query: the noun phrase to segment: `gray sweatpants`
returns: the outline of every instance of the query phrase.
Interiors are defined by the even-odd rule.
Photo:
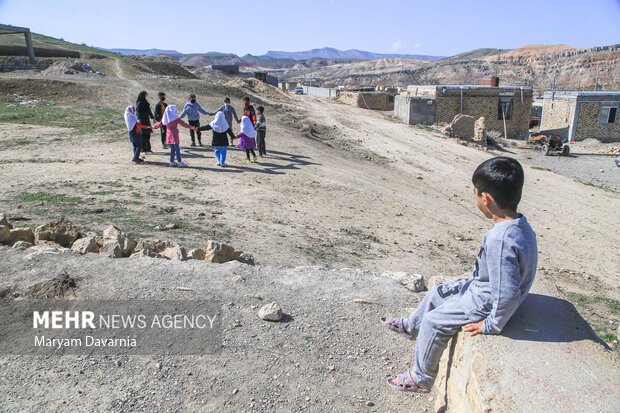
[[[465,313],[460,303],[459,294],[467,279],[460,279],[442,283],[433,288],[426,296],[418,307],[404,322],[406,329],[413,335],[417,334],[414,365],[411,371],[412,378],[419,384],[431,389],[437,375],[440,358],[450,339],[464,325],[478,320],[471,320]]]

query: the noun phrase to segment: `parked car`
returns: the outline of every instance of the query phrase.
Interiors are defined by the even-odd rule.
[[[303,87],[299,86],[295,88],[294,91],[295,94],[304,94],[304,92]]]

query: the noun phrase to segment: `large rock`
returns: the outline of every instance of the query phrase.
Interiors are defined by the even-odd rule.
[[[620,371],[613,361],[613,352],[607,351],[587,323],[569,302],[546,294],[531,293],[505,327],[501,335],[478,335],[473,338],[459,331],[443,353],[435,386],[437,392],[435,410],[450,412],[618,412],[618,390],[620,386]]]
[[[197,248],[198,249],[193,249],[189,251],[188,255],[188,259],[194,259],[201,260],[205,260],[205,252],[203,249]]]
[[[104,248],[106,244],[117,244],[121,250],[122,257],[129,257],[137,245],[137,242],[131,238],[119,228],[117,226],[111,225],[103,231],[103,244]]]
[[[19,228],[15,228],[10,230],[10,242],[11,244],[18,241],[24,241],[33,244],[35,243],[35,237],[33,232],[31,228],[27,227],[21,227]]]
[[[445,131],[450,137],[465,138],[470,138],[474,137],[474,130],[475,118],[469,115],[457,114],[454,118],[451,123],[446,126]]]
[[[214,263],[223,263],[235,260],[249,264],[254,266],[254,258],[249,254],[244,254],[243,251],[237,251],[232,247],[226,244],[211,240],[208,240],[205,252],[205,260]]]
[[[11,227],[4,225],[0,226],[0,243],[3,244],[9,244],[11,239],[10,228]]]
[[[480,117],[475,121],[474,128],[474,139],[480,141],[485,141],[486,139],[486,121],[485,117]]]
[[[421,292],[426,291],[426,287],[423,275],[417,274],[412,274],[405,272],[393,272],[390,271],[380,274],[384,277],[395,279],[401,282],[404,287],[413,292]]]
[[[123,254],[122,250],[120,246],[117,242],[108,242],[110,243],[106,243],[100,248],[99,253],[106,256],[113,258],[122,258]]]
[[[64,247],[70,247],[73,242],[79,237],[79,229],[69,220],[63,217],[47,224],[37,227],[35,231],[36,241],[52,241]]]
[[[282,310],[277,302],[272,302],[262,307],[261,307],[258,313],[258,317],[264,320],[273,321],[280,321],[282,318]]]
[[[72,243],[71,249],[78,252],[82,254],[91,253],[99,253],[100,248],[96,241],[96,238],[93,236],[89,236],[77,239]]]

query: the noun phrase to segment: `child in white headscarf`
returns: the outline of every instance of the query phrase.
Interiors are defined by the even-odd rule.
[[[247,116],[242,116],[240,124],[241,127],[240,134],[236,137],[241,139],[238,147],[246,150],[246,159],[247,163],[254,162],[258,159],[254,151],[256,131],[252,122]],[[250,153],[253,156],[250,159]]]
[[[140,128],[146,129],[150,128],[148,126],[138,123],[136,114],[134,106],[128,106],[125,111],[124,117],[130,140],[133,146],[133,155],[132,162],[137,163],[145,162],[140,157],[141,152],[143,143],[143,139],[140,132]]]
[[[198,130],[213,130],[212,144],[215,150],[215,155],[218,166],[225,167],[226,156],[228,143],[227,132],[229,129],[229,125],[225,117],[225,113],[221,112],[217,112],[213,121],[208,125],[198,128]]]
[[[157,129],[164,125],[166,126],[166,142],[170,147],[170,167],[187,167],[186,163],[182,162],[179,144],[180,144],[178,128],[178,124],[189,129],[194,129],[194,127],[189,125],[180,119],[176,112],[176,105],[168,105],[165,110],[161,121],[154,125],[152,129]],[[178,162],[178,165],[175,161],[175,155]]]

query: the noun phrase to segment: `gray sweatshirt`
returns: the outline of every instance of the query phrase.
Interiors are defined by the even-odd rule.
[[[232,126],[232,121],[233,115],[237,123],[239,120],[235,110],[233,106],[229,104],[224,104],[226,105],[223,105],[212,114],[214,114],[220,111],[224,113],[226,121],[228,122],[229,126],[233,127]]]
[[[524,301],[533,283],[537,267],[537,257],[538,253],[536,236],[525,217],[521,216],[517,219],[502,221],[496,224],[485,236],[474,267],[473,276],[469,278],[460,293],[460,298],[466,312],[474,322],[483,319],[482,333],[487,334],[499,334],[517,309]]]
[[[187,102],[184,107],[183,111],[179,116],[179,118],[183,118],[187,113],[189,121],[198,121],[200,117],[200,113],[207,115],[209,113],[203,109],[198,102],[195,103]]]

